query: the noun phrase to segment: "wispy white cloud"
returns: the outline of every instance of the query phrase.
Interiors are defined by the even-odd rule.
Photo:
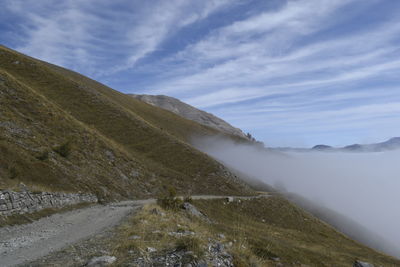
[[[202,1],[194,4],[190,2],[182,0],[176,0],[174,1],[159,1],[157,5],[152,4],[146,7],[143,13],[127,32],[126,36],[130,47],[131,53],[127,61],[124,65],[117,67],[114,71],[122,70],[133,66],[136,62],[157,49],[162,42],[168,37],[175,34],[180,29],[186,26],[206,18],[212,13],[218,10],[229,3],[227,0],[220,0]]]
[[[161,43],[184,27],[203,19],[230,3],[226,0],[209,0],[196,3],[180,0],[147,2],[129,1],[122,0],[113,2],[101,0],[95,1],[68,0],[60,2],[56,2],[48,0],[40,1],[5,0],[4,7],[17,16],[23,17],[23,21],[18,21],[22,30],[20,44],[16,49],[32,56],[57,64],[78,70],[88,74],[108,75],[131,68],[141,59],[158,49]]]
[[[17,48],[25,53],[92,75],[125,92],[166,94],[180,98],[195,106],[206,109],[249,131],[253,130],[269,138],[266,132],[291,131],[301,134],[307,131],[302,125],[319,132],[326,131],[350,132],[356,128],[372,131],[367,125],[377,124],[394,132],[400,129],[389,125],[400,125],[393,116],[398,110],[393,107],[399,102],[400,62],[397,57],[400,50],[400,21],[394,10],[400,7],[389,0],[380,1],[344,0],[289,0],[255,1],[255,8],[244,1],[212,0],[194,2],[181,0],[145,2],[141,1],[68,0],[54,4],[54,1],[5,0],[5,8],[20,18],[17,24],[21,39]],[[384,15],[374,12],[376,6],[387,11]]]
[[[387,101],[399,98],[399,89],[396,85],[379,90],[389,82],[399,81],[400,63],[396,56],[400,50],[399,43],[400,21],[392,17],[366,27],[361,27],[348,31],[335,29],[338,33],[327,35],[322,38],[315,37],[331,29],[340,17],[337,12],[348,5],[363,4],[359,1],[291,1],[276,11],[267,11],[212,31],[209,35],[177,54],[172,60],[184,61],[183,65],[193,62],[198,66],[178,75],[151,85],[151,92],[175,95],[194,105],[216,113],[236,125],[245,129],[262,129],[265,133],[271,129],[293,130],[306,132],[312,129],[338,131],[343,131],[362,126],[367,131],[367,125],[394,123],[397,101],[388,105]],[[296,107],[292,107],[292,101],[296,101],[296,97],[303,99]],[[281,102],[277,107],[272,99],[278,97]],[[392,126],[394,132],[400,128]],[[232,114],[231,109],[238,110]]]
[[[90,37],[87,33],[88,28],[92,25],[98,24],[99,19],[89,14],[85,14],[79,9],[75,8],[72,1],[66,1],[55,5],[64,11],[52,12],[49,9],[39,5],[37,1],[27,1],[24,3],[21,1],[8,1],[10,11],[15,13],[24,15],[26,22],[22,25],[24,29],[24,43],[17,47],[17,49],[29,55],[35,56],[53,63],[67,66],[67,62],[71,62],[70,66],[77,66],[84,65],[90,55],[87,51]],[[50,5],[52,1],[44,1]],[[43,13],[51,13],[44,17]]]
[[[278,83],[274,85],[269,85],[254,87],[243,87],[226,89],[215,92],[208,93],[185,99],[185,100],[193,105],[205,108],[223,104],[239,102],[280,94],[290,94],[311,91],[317,87],[322,88],[319,90],[330,90],[330,88],[325,89],[321,86],[346,84],[351,81],[358,81],[365,78],[382,75],[382,72],[394,71],[398,72],[400,65],[400,60],[395,60],[366,67],[357,66],[356,68],[347,71],[343,71],[339,74],[334,73],[333,76],[326,75],[327,77],[313,79],[311,78],[291,83]],[[265,73],[259,78],[264,80],[266,77],[275,78],[285,78],[288,73],[282,73],[278,71],[275,73],[275,77],[271,77],[273,72]],[[317,64],[308,66],[306,69],[308,73],[314,69],[312,68],[324,69],[331,63],[327,62],[324,67],[318,68]],[[288,69],[289,73],[291,71],[293,72],[289,74],[304,73],[304,69],[299,66],[299,69]],[[334,65],[340,65],[342,68],[346,66],[346,62],[341,61]],[[235,76],[225,84],[232,84],[232,79],[235,80]],[[214,81],[209,84],[215,83],[220,84],[218,81]],[[341,60],[332,60],[336,62]],[[353,58],[350,60],[358,60]],[[362,59],[359,63],[363,63]],[[282,72],[285,70],[283,67]]]
[[[274,37],[265,37],[266,42],[249,40],[242,45],[242,39],[234,40],[229,44],[221,45],[221,50],[232,59],[193,73],[162,82],[158,85],[152,86],[156,88],[155,92],[165,94],[194,91],[204,94],[204,88],[209,91],[217,90],[222,87],[236,87],[240,85],[256,84],[258,88],[265,85],[264,94],[268,95],[275,88],[289,87],[319,85],[325,83],[345,81],[379,74],[379,71],[384,71],[398,67],[397,63],[393,57],[394,53],[398,52],[399,48],[393,45],[388,45],[388,41],[397,37],[400,30],[400,23],[385,25],[359,35],[345,37],[306,46],[283,53],[274,53],[279,44],[270,43],[270,38],[274,42]],[[236,52],[244,47],[249,49],[242,54]],[[218,42],[210,41],[210,46],[218,46]],[[195,51],[185,51],[185,53],[198,55]],[[362,48],[357,48],[355,44],[363,44]],[[214,60],[219,60],[221,55],[217,55]],[[223,49],[222,47],[233,47],[233,49]],[[292,77],[296,75],[303,75],[299,77]],[[219,104],[223,103],[221,98]]]

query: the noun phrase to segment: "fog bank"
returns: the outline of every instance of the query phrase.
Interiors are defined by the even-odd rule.
[[[374,153],[345,153],[341,152],[329,153],[320,152],[298,153],[284,153],[270,151],[256,146],[239,144],[219,138],[194,139],[194,144],[197,148],[213,157],[228,166],[238,170],[249,176],[257,178],[279,189],[298,194],[319,205],[340,213],[387,240],[391,243],[390,247],[381,245],[378,249],[400,258],[400,207],[400,150],[394,151]],[[377,239],[372,233],[369,237],[360,237],[361,240],[370,239]]]

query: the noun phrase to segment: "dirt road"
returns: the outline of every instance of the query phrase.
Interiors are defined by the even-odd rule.
[[[136,209],[145,204],[156,203],[155,199],[127,201],[105,205],[98,205],[54,215],[41,219],[30,224],[0,228],[0,266],[13,266],[32,261],[58,250],[66,246],[80,241],[99,232],[116,225],[126,216],[135,212]],[[228,196],[193,196],[193,199],[216,199],[227,198]],[[239,197],[243,199],[256,198],[254,197]],[[229,196],[231,198],[238,198],[234,196]]]

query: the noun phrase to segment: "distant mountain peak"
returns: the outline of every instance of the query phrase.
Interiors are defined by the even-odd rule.
[[[355,144],[347,146],[341,149],[353,151],[373,152],[377,152],[391,150],[400,149],[400,137],[394,137],[384,142],[369,144]]]
[[[363,149],[363,145],[357,144],[353,144],[351,145],[350,145],[343,147],[343,149],[348,150],[359,150]]]
[[[220,131],[227,134],[234,135],[238,136],[243,138],[250,139],[242,130],[231,125],[227,122],[210,113],[203,111],[183,102],[176,98],[164,95],[145,95],[131,94],[129,95],[149,104],[168,110],[189,120],[194,121],[203,125],[211,127]]]
[[[346,151],[359,152],[378,152],[391,150],[400,149],[400,137],[393,137],[386,141],[378,143],[366,144],[354,144],[346,146],[340,148],[336,148],[325,145],[317,145],[312,148],[312,150],[318,150],[322,151],[327,150]]]
[[[318,145],[314,145],[316,146],[312,147],[312,150],[328,150],[333,148],[333,147],[326,145],[320,144]]]
[[[328,145],[322,144],[315,145],[311,148],[292,148],[288,147],[284,148],[277,148],[277,150],[286,151],[293,151],[302,152],[317,151],[338,152],[342,151],[347,152],[379,152],[400,149],[400,137],[393,137],[383,142],[368,144],[355,144],[349,145],[342,147],[333,147]]]
[[[388,143],[393,143],[400,144],[400,137],[394,137],[392,138],[385,142]]]

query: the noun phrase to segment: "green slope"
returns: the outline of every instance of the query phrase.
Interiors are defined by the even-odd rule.
[[[1,149],[5,151],[2,155],[13,151],[13,157],[3,156],[1,166],[2,184],[12,184],[7,176],[26,182],[31,182],[52,188],[62,187],[75,189],[84,187],[73,182],[76,177],[81,177],[89,183],[103,180],[114,183],[116,188],[103,188],[107,186],[87,186],[85,190],[124,192],[125,195],[133,190],[136,194],[156,191],[164,184],[173,185],[182,192],[223,194],[228,193],[242,194],[251,192],[247,187],[238,181],[218,163],[203,153],[198,151],[187,143],[193,134],[202,135],[212,135],[219,134],[215,130],[182,118],[174,114],[138,101],[76,73],[23,55],[4,47],[0,47],[0,66],[2,85],[1,105],[6,112],[2,112],[1,122],[11,122],[31,131],[24,145],[19,144],[21,138],[17,136],[7,138]],[[36,163],[34,154],[43,152],[31,150],[48,150],[65,143],[72,139],[73,152],[69,158],[58,157],[57,163],[47,159]],[[104,145],[103,151],[111,150],[117,160],[126,159],[117,167],[107,167],[109,154],[99,152],[93,144],[102,141]],[[28,158],[37,164],[46,165],[37,175],[40,179],[30,178],[33,164]],[[134,167],[123,168],[132,163],[143,169],[140,181],[137,175],[129,175],[136,172]],[[82,160],[90,158],[98,163],[78,167]],[[137,190],[134,185],[128,186],[124,183],[140,184],[146,190]],[[83,167],[93,173],[102,173],[94,175],[87,175],[81,171]],[[35,131],[36,127],[47,131],[40,135]],[[8,135],[7,127],[1,127],[2,135]],[[12,89],[17,89],[18,97],[14,98]],[[89,136],[92,143],[85,141],[85,135]],[[65,162],[69,167],[61,167],[60,162]],[[20,174],[13,177],[17,169]],[[48,113],[56,114],[48,118]],[[50,182],[44,177],[52,177]],[[79,153],[82,159],[75,158]],[[28,145],[35,142],[36,147]],[[102,154],[101,160],[95,158]],[[44,111],[45,105],[50,111]],[[24,155],[30,153],[30,158]]]

